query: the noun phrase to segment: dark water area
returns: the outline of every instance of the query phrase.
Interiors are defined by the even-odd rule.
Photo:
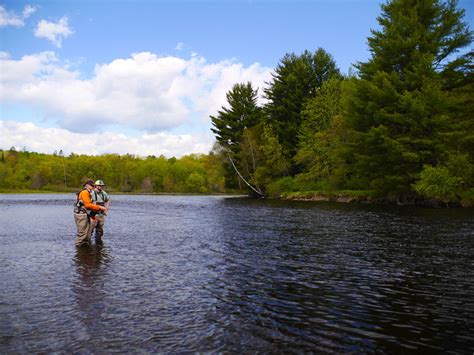
[[[111,210],[105,225],[104,245],[78,249],[74,246],[75,228],[72,211],[74,194],[66,195],[0,195],[0,353],[26,353],[197,352],[332,353],[442,353],[473,354],[474,347],[474,214],[472,209],[439,209],[312,202],[290,202],[208,196],[112,196]]]

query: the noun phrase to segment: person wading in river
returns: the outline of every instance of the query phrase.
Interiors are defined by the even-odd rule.
[[[84,185],[84,189],[78,193],[74,210],[74,217],[77,229],[76,241],[75,243],[78,247],[89,243],[91,238],[92,228],[92,223],[96,213],[100,211],[106,211],[106,207],[98,205],[93,204],[91,200],[91,192],[94,187],[94,183],[92,180],[88,180]]]
[[[95,182],[95,189],[91,193],[91,197],[92,203],[106,208],[106,210],[98,212],[95,219],[92,223],[91,235],[95,229],[95,238],[96,244],[102,244],[102,237],[104,233],[104,225],[105,221],[106,211],[108,211],[110,202],[108,194],[102,189],[106,186],[102,179]]]

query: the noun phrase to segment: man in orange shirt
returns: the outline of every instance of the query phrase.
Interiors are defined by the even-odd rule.
[[[74,217],[77,229],[76,241],[75,243],[77,247],[81,246],[90,242],[91,238],[92,226],[91,219],[93,219],[96,212],[102,211],[106,212],[107,210],[105,206],[96,205],[92,203],[91,198],[91,192],[94,187],[94,183],[92,180],[88,180],[84,185],[85,188],[78,194],[76,204],[74,210]]]

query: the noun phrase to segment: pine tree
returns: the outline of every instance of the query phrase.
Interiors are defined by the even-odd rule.
[[[441,133],[446,131],[449,124],[449,101],[443,87],[443,70],[456,60],[453,56],[459,49],[469,44],[471,40],[471,34],[462,19],[464,12],[456,8],[456,1],[442,2],[438,0],[393,0],[382,6],[382,14],[378,19],[382,29],[373,32],[368,42],[372,56],[367,62],[358,64],[360,79],[352,88],[346,109],[346,120],[352,137],[347,158],[351,167],[352,182],[362,188],[370,187],[382,192],[408,193],[425,164],[437,164],[446,147],[441,137]]]
[[[474,118],[473,114],[474,110],[474,52],[470,52],[458,60],[452,66],[448,66],[443,72],[443,83],[446,90],[448,90],[450,119],[450,128],[443,137],[447,140],[447,144],[453,155],[468,154],[471,161],[474,165]]]
[[[286,54],[276,68],[271,85],[264,91],[269,102],[265,107],[268,121],[271,125],[281,144],[287,155],[291,158],[296,154],[298,142],[298,133],[302,120],[301,112],[306,101],[314,95],[324,82],[334,76],[341,76],[332,57],[324,49],[320,48],[313,54],[306,50],[300,57],[294,54]]]
[[[258,91],[253,89],[252,84],[249,82],[245,84],[237,84],[226,94],[227,100],[229,106],[221,109],[216,116],[210,116],[214,127],[210,129],[215,134],[218,146],[213,149],[217,152],[221,151],[219,155],[223,158],[223,166],[225,170],[226,186],[236,188],[241,187],[241,180],[237,174],[245,174],[244,179],[250,178],[245,173],[244,170],[248,172],[248,168],[246,158],[247,151],[242,152],[243,143],[245,139],[244,133],[261,122],[263,115],[262,108],[257,105]]]
[[[216,136],[217,141],[223,146],[234,153],[238,153],[240,149],[240,144],[242,141],[242,136],[245,129],[255,126],[262,119],[262,109],[257,105],[258,91],[252,88],[252,84],[249,82],[245,84],[236,84],[226,95],[229,107],[222,107],[216,116],[211,116],[212,123],[215,128],[210,129]]]

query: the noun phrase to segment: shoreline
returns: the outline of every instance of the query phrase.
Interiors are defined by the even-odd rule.
[[[266,199],[293,201],[325,202],[348,203],[408,206],[428,207],[437,208],[474,208],[474,199],[468,198],[464,198],[454,202],[449,202],[425,199],[419,196],[413,195],[401,197],[394,195],[390,195],[383,197],[379,196],[375,196],[369,191],[356,191],[346,190],[332,192],[312,191],[285,192],[276,196],[265,196]],[[114,195],[138,195],[161,196],[221,196],[244,197],[257,198],[249,194],[244,194],[240,192],[210,193],[161,192],[133,192],[107,191]],[[13,194],[36,194],[40,195],[45,194],[74,194],[79,190],[59,191],[37,190],[24,190],[12,191],[0,190],[0,194],[12,195]]]
[[[110,190],[106,192],[113,195],[156,195],[171,196],[175,195],[196,196],[239,196],[246,197],[249,196],[242,193],[231,192],[221,193],[197,193],[175,192],[123,192]],[[0,190],[0,194],[39,194],[37,195],[46,194],[74,194],[81,189],[65,191],[34,190],[26,190],[10,191]]]
[[[429,207],[438,208],[474,208],[474,201],[468,199],[455,202],[446,202],[442,201],[425,199],[419,196],[412,196],[400,198],[400,196],[394,196],[376,197],[369,194],[362,194],[359,192],[352,192],[350,191],[329,193],[318,191],[306,192],[290,192],[284,193],[279,196],[279,199],[291,201],[315,201],[345,203],[376,204],[388,205],[409,206]]]

